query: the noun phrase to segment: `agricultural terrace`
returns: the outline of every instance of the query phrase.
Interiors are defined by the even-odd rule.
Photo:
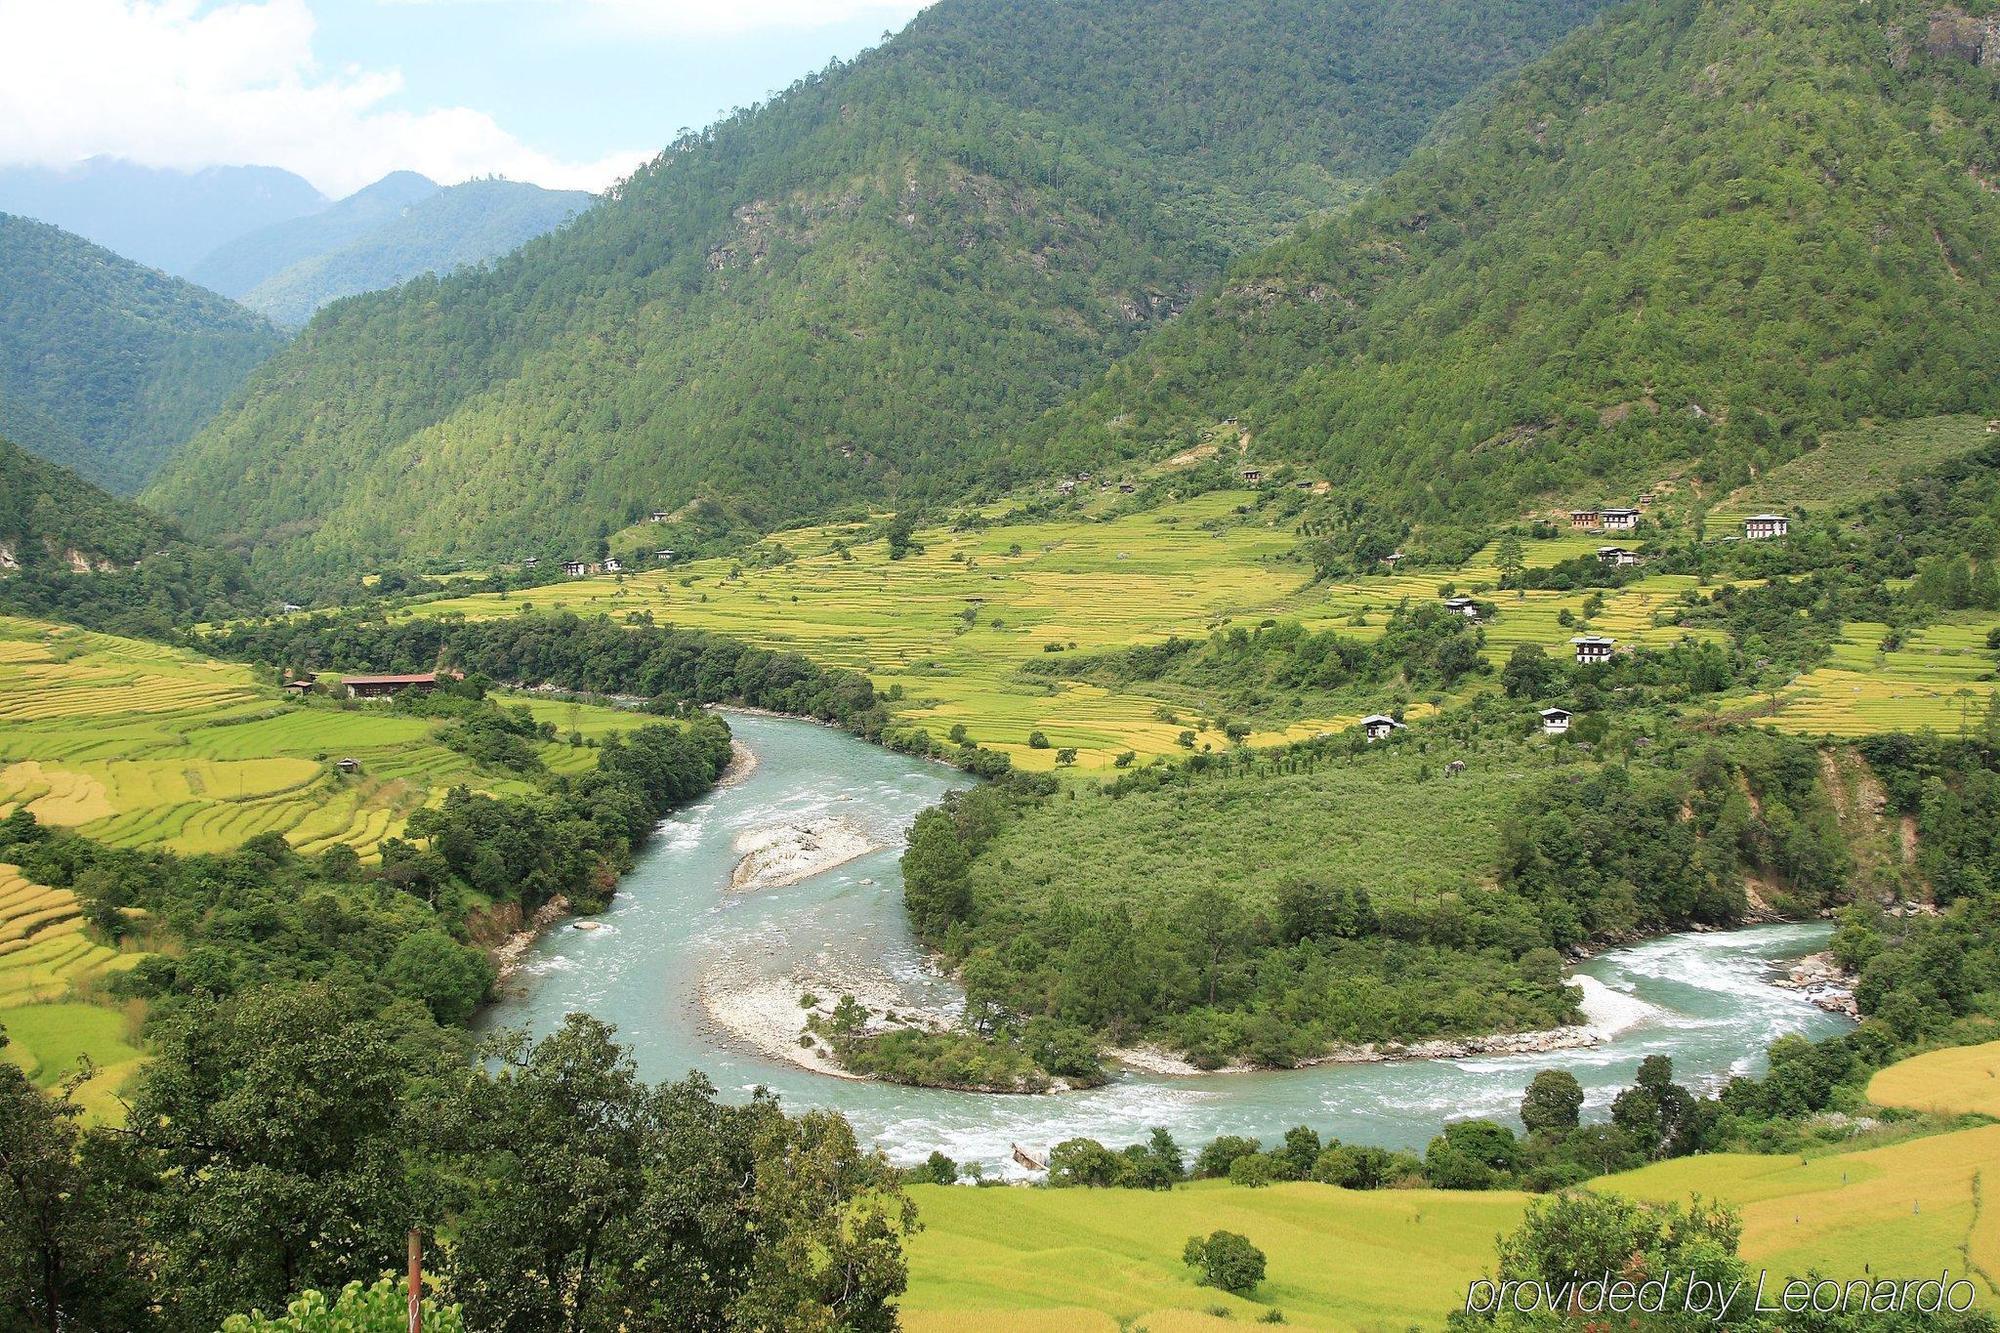
[[[1186,687],[1146,683],[1119,691],[1084,681],[1021,676],[1024,663],[1047,660],[1051,648],[1090,654],[1283,618],[1374,638],[1400,600],[1436,598],[1447,583],[1466,593],[1490,587],[1500,578],[1489,546],[1461,568],[1313,584],[1310,568],[1294,556],[1298,535],[1257,515],[1248,491],[1211,493],[1142,512],[1114,504],[1099,514],[964,530],[924,529],[906,559],[891,561],[886,540],[857,525],[805,528],[775,535],[738,559],[702,560],[644,573],[577,580],[509,594],[486,594],[424,603],[403,614],[516,615],[524,605],[702,628],[866,673],[886,692],[900,686],[899,719],[942,736],[956,724],[1027,769],[1050,769],[1060,748],[1077,748],[1079,769],[1104,769],[1128,749],[1140,757],[1175,754],[1181,728],[1213,732],[1215,702]],[[1488,629],[1487,656],[1497,664],[1522,641],[1564,652],[1575,628],[1558,623],[1563,610],[1579,618],[1588,592],[1533,591],[1499,598],[1500,615]],[[1659,575],[1621,590],[1588,625],[1627,644],[1670,644],[1688,632],[1655,621],[1695,580]],[[1249,744],[1268,745],[1350,726],[1373,705],[1341,716],[1292,713],[1283,729],[1254,732]],[[1566,534],[1524,544],[1527,564],[1541,567],[1595,551],[1602,538]],[[1043,732],[1049,748],[1029,748],[1034,731]],[[1202,739],[1223,749],[1219,731]]]
[[[1976,727],[1999,687],[1993,680],[1995,653],[1986,647],[1987,636],[2000,620],[1992,612],[1959,612],[1942,616],[1935,624],[1906,631],[1899,645],[1888,647],[1889,627],[1879,623],[1848,621],[1828,663],[1788,684],[1764,720],[1786,731],[1851,737],[1889,731],[1915,732],[1927,728],[1949,736]]]
[[[1463,1298],[1467,1283],[1491,1268],[1494,1237],[1516,1224],[1529,1198],[1513,1192],[1352,1191],[1306,1182],[1251,1189],[1220,1182],[1200,1182],[1169,1191],[913,1188],[926,1227],[909,1242],[911,1280],[902,1320],[911,1333],[1107,1333],[1141,1324],[1152,1330],[1214,1331],[1243,1326],[1277,1306],[1291,1327],[1333,1330],[1435,1329]],[[1671,1160],[1592,1183],[1592,1188],[1648,1199],[1684,1201],[1694,1192],[1738,1209],[1745,1220],[1740,1253],[1752,1266],[1785,1275],[1873,1276],[1976,1275],[1981,1308],[2000,1300],[2000,1228],[1993,1219],[1992,1182],[2000,1167],[2000,1125],[1988,1125],[1845,1152],[1779,1156],[1716,1154]],[[2000,1043],[1918,1056],[1879,1073],[1869,1095],[1881,1105],[1905,1105],[1905,1089],[1921,1088],[1925,1108],[1950,1113],[1993,1109]],[[1186,1237],[1220,1227],[1243,1234],[1268,1255],[1268,1277],[1249,1301],[1195,1285],[1179,1254]]]
[[[28,882],[15,866],[0,864],[0,1025],[11,1042],[0,1054],[20,1065],[39,1086],[49,1087],[78,1073],[86,1056],[92,1070],[76,1095],[91,1115],[113,1115],[117,1091],[135,1067],[140,1054],[129,1040],[137,1016],[77,1001],[93,994],[106,972],[130,966],[142,955],[134,949],[121,952],[92,942],[86,934],[78,903],[72,893]]]
[[[520,788],[519,779],[486,771],[433,739],[435,722],[392,714],[384,704],[349,708],[284,699],[249,668],[162,646],[19,618],[0,617],[0,816],[23,804],[45,824],[72,827],[111,845],[164,847],[184,854],[230,850],[263,833],[277,832],[308,854],[343,841],[368,857],[411,813],[457,783],[498,794]],[[589,736],[644,720],[613,710],[535,699],[538,716]],[[549,767],[564,769],[594,762],[594,751],[558,743],[541,747]],[[359,760],[360,773],[342,776],[333,764],[345,756]]]

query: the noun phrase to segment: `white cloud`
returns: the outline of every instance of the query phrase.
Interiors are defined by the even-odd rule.
[[[779,28],[806,31],[870,19],[882,22],[886,30],[897,28],[927,5],[931,0],[378,0],[382,4],[424,6],[539,3],[594,24],[651,37],[702,37],[733,36]]]
[[[809,29],[873,18],[894,29],[923,8],[926,0],[581,0],[585,9],[621,27],[656,34],[699,36],[734,35],[770,28]]]
[[[651,156],[635,149],[588,163],[563,162],[522,143],[482,111],[461,107],[412,111],[390,105],[404,87],[395,69],[322,69],[313,54],[314,18],[305,0],[244,0],[205,7],[196,0],[0,0],[0,162],[61,165],[103,153],[158,166],[275,165],[294,170],[331,195],[345,194],[396,169],[417,170],[445,184],[491,173],[554,187],[601,189]]]

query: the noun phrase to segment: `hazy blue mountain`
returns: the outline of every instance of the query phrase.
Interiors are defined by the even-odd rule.
[[[26,166],[0,167],[0,210],[53,224],[135,261],[185,277],[200,258],[239,235],[325,208],[327,201],[309,182],[286,170],[259,166],[229,166],[190,171],[150,167],[112,157],[96,157],[64,169]]]
[[[283,339],[265,320],[222,296],[136,263],[48,224],[0,213],[0,434],[111,489],[129,493],[149,479],[164,459],[209,419],[255,366],[277,349]]]
[[[555,191],[524,183],[489,178],[442,189],[415,173],[396,173],[320,212],[276,225],[232,242],[196,266],[195,280],[238,299],[283,325],[302,325],[322,305],[342,297],[396,286],[425,273],[444,274],[498,257],[551,230],[589,206],[592,196],[580,191]]]
[[[420,173],[399,171],[316,211],[280,221],[224,242],[192,266],[187,276],[199,284],[240,301],[257,286],[295,264],[341,249],[400,216],[406,209],[435,194],[441,187]]]

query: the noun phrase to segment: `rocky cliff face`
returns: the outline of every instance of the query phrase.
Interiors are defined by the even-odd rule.
[[[1957,8],[1947,8],[1931,14],[1925,45],[1933,58],[1957,58],[1979,66],[2000,66],[2000,18],[1972,16]]]

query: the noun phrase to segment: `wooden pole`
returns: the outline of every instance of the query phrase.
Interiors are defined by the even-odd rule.
[[[412,1227],[408,1233],[408,1274],[407,1333],[421,1333],[422,1325],[421,1303],[422,1293],[422,1243],[419,1229]]]

